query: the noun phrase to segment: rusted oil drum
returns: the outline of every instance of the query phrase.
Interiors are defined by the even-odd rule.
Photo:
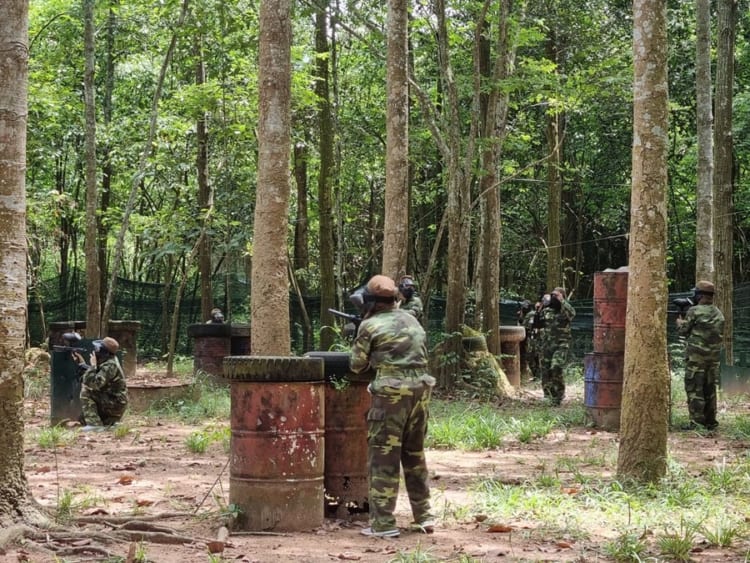
[[[499,328],[501,347],[501,358],[502,366],[510,384],[517,388],[521,385],[521,368],[520,345],[521,341],[525,339],[526,333],[525,327],[513,325],[501,325]]]
[[[595,352],[584,357],[584,401],[589,417],[597,427],[609,430],[619,430],[623,378],[627,300],[628,272],[626,267],[615,270],[608,270],[594,273],[593,347]]]
[[[316,358],[247,356],[227,356],[223,363],[223,376],[230,382],[231,405],[230,502],[241,510],[235,524],[240,529],[254,531],[296,531],[309,530],[321,526],[324,518],[324,385],[323,360]]]
[[[627,270],[609,270],[594,273],[593,326],[593,348],[595,352],[606,353],[617,353],[624,352],[625,342],[625,327],[627,296],[628,274]]]
[[[614,431],[619,430],[623,381],[623,354],[611,354],[589,353],[584,356],[584,403],[587,409],[587,413],[597,428]]]
[[[324,476],[326,517],[353,520],[367,518],[369,512],[368,493],[368,472],[367,415],[372,399],[366,388],[376,373],[355,374],[349,370],[349,352],[312,351],[304,356],[323,358],[326,383],[325,398],[325,463]]]
[[[193,366],[194,374],[201,372],[221,379],[223,368],[223,362],[224,358],[231,355],[231,325],[214,323],[190,324],[187,329],[188,336],[193,339]]]

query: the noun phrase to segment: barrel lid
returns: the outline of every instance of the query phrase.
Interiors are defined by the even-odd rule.
[[[264,382],[300,382],[307,381],[311,382],[324,381],[324,365],[322,359],[309,357],[261,356],[225,356],[223,360],[223,378],[233,382],[243,381]]]

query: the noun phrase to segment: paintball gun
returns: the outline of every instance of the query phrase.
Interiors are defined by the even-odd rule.
[[[344,335],[349,338],[353,338],[357,334],[359,326],[362,320],[361,316],[346,313],[335,309],[329,308],[328,312],[332,314],[348,321],[347,325],[350,323],[354,326],[349,328],[348,329],[345,325],[344,330]]]
[[[671,302],[678,307],[679,311],[679,316],[683,317],[688,309],[696,304],[689,296],[684,298],[676,298]]]
[[[81,336],[77,333],[73,332],[63,333],[62,338],[64,345],[54,345],[52,349],[56,352],[85,353],[89,352],[85,348],[75,346],[81,342]]]
[[[334,315],[347,320],[348,321],[354,323],[358,327],[362,320],[361,316],[346,313],[339,311],[335,309],[329,308],[328,312]]]

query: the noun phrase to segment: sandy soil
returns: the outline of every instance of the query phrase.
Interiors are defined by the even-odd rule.
[[[612,534],[612,530],[595,530],[585,543],[562,537],[548,537],[535,522],[516,520],[495,523],[471,511],[471,485],[489,476],[511,484],[538,477],[540,466],[553,466],[557,458],[579,456],[594,449],[607,450],[618,435],[581,428],[548,436],[542,442],[525,445],[509,442],[500,450],[476,453],[429,450],[427,454],[438,525],[434,535],[415,534],[406,529],[411,519],[407,500],[402,490],[396,514],[403,533],[396,539],[366,538],[359,533],[365,521],[326,520],[323,526],[305,532],[230,536],[220,557],[209,558],[207,544],[216,538],[222,523],[219,510],[229,502],[228,455],[219,443],[213,443],[205,454],[193,454],[185,446],[185,438],[198,428],[167,421],[149,421],[133,413],[126,422],[131,432],[119,438],[112,431],[80,433],[72,445],[49,449],[39,447],[34,438],[40,429],[48,426],[48,407],[43,400],[28,404],[26,470],[33,496],[43,505],[54,511],[62,495],[72,493],[76,516],[105,519],[112,516],[172,514],[152,523],[168,528],[183,539],[172,545],[148,542],[134,546],[155,563],[218,561],[267,562],[322,562],[337,561],[386,562],[418,549],[436,559],[449,561],[607,561],[600,548]],[[718,437],[709,438],[683,432],[670,434],[670,453],[677,459],[692,459],[696,466],[710,464],[724,456],[733,456],[747,446]],[[26,546],[0,555],[1,561],[55,561]],[[738,553],[707,551],[695,555],[695,561],[734,561]],[[72,526],[92,535],[115,527],[101,522],[79,523]],[[127,542],[104,545],[114,555],[125,558],[130,547]],[[103,561],[104,557],[80,554],[64,561]],[[99,541],[83,539],[73,544],[81,548]],[[591,470],[602,478],[600,467]]]

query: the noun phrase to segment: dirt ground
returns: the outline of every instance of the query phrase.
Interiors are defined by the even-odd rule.
[[[359,533],[366,521],[326,520],[323,526],[303,532],[229,536],[221,556],[209,557],[208,546],[221,528],[220,508],[228,504],[229,491],[228,456],[219,442],[211,445],[205,454],[190,453],[184,441],[197,428],[165,420],[155,422],[137,414],[128,415],[129,434],[119,438],[112,431],[80,433],[73,444],[52,449],[41,448],[33,438],[36,431],[49,426],[49,405],[43,400],[27,403],[26,472],[34,498],[53,511],[66,491],[72,492],[77,516],[89,517],[92,522],[79,521],[71,527],[92,535],[113,529],[115,525],[95,521],[114,517],[163,515],[151,524],[169,529],[175,543],[137,542],[132,548],[156,563],[235,561],[263,563],[353,561],[383,563],[417,551],[445,561],[609,561],[602,553],[602,544],[611,538],[611,530],[595,531],[585,543],[562,537],[546,537],[543,532],[534,533],[539,523],[514,519],[506,522],[492,522],[470,511],[472,483],[491,476],[506,483],[519,483],[538,476],[541,463],[551,467],[558,456],[574,457],[594,448],[609,449],[618,434],[579,428],[550,435],[541,442],[523,445],[508,441],[500,450],[475,453],[427,450],[438,527],[432,536],[407,531],[411,519],[407,500],[402,489],[396,514],[403,533],[396,539],[366,538]],[[676,459],[691,457],[699,464],[733,456],[748,446],[717,437],[701,437],[690,432],[671,433],[670,452]],[[0,561],[61,561],[39,553],[27,545],[0,555]],[[694,561],[733,561],[732,555],[725,552],[706,551],[696,556]],[[111,554],[125,558],[131,546],[126,542],[104,545]],[[105,556],[81,554],[64,558],[68,561],[102,561]],[[78,539],[69,543],[81,551],[94,540]]]

